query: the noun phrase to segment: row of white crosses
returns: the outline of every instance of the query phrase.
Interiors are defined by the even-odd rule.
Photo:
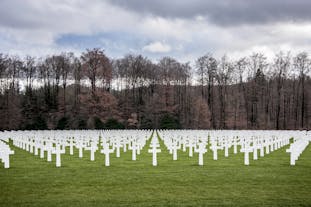
[[[90,151],[90,160],[95,161],[95,153],[99,150],[99,146],[105,147],[101,150],[106,156],[108,152],[116,152],[116,157],[120,157],[120,150],[123,149],[126,153],[127,148],[133,151],[133,160],[136,160],[136,154],[140,154],[140,151],[143,147],[150,136],[152,130],[78,130],[66,130],[62,131],[56,130],[48,130],[46,131],[15,131],[9,132],[9,137],[13,137],[13,144],[18,147],[30,152],[37,156],[40,150],[40,158],[44,158],[44,152],[47,151],[47,161],[52,161],[52,154],[56,154],[56,166],[61,167],[61,154],[66,154],[66,147],[69,147],[70,155],[74,155],[74,148],[78,149],[78,154],[79,158],[83,158],[84,149]],[[112,148],[105,153],[104,152],[107,145],[112,146]],[[109,166],[110,162],[106,159],[105,163]],[[107,156],[108,160],[109,156]]]
[[[61,167],[61,154],[65,154],[65,148],[67,145],[66,140],[62,138],[57,138],[59,139],[53,138],[51,131],[40,131],[42,132],[36,131],[26,131],[22,132],[18,131],[19,132],[12,132],[11,137],[15,146],[34,154],[36,156],[38,156],[43,159],[45,155],[45,151],[47,155],[47,161],[50,162],[52,161],[52,154],[55,154],[56,167]]]
[[[311,138],[306,135],[302,134],[298,138],[294,139],[294,141],[286,151],[286,152],[290,153],[290,165],[295,165],[297,160],[304,150],[308,147],[309,143],[311,140]]]
[[[74,148],[78,149],[78,154],[79,158],[83,158],[83,151],[86,150],[90,151],[90,160],[94,162],[96,150],[99,150],[99,145],[104,148],[99,151],[105,154],[105,165],[110,166],[109,157],[109,153],[116,152],[116,157],[120,157],[120,153],[121,147],[126,152],[127,148],[132,150],[132,159],[136,161],[136,154],[140,154],[140,151],[143,147],[151,134],[151,130],[63,130],[45,130],[43,131],[8,131],[0,133],[4,137],[9,137],[12,139],[15,146],[34,154],[36,156],[40,156],[40,158],[44,158],[46,151],[48,163],[52,161],[52,154],[55,154],[56,167],[61,167],[61,155],[66,153],[66,147],[69,147],[69,151],[70,155],[74,155]],[[109,146],[113,146],[110,150]]]
[[[264,157],[266,152],[266,154],[268,154],[285,146],[289,144],[291,137],[291,135],[284,133],[276,132],[275,130],[275,133],[265,134],[266,133],[252,135],[248,137],[243,136],[243,135],[240,136],[241,152],[244,152],[244,163],[245,165],[249,165],[249,153],[253,153],[253,160],[258,160],[258,149],[260,153],[260,157]]]
[[[291,153],[291,162],[292,166],[309,142],[304,141],[309,137],[305,131],[278,131],[228,130],[161,130],[157,132],[172,156],[173,161],[178,159],[178,150],[185,152],[188,148],[189,152],[189,157],[193,157],[193,153],[198,153],[198,162],[200,166],[204,164],[203,158],[208,149],[213,150],[213,160],[217,160],[219,151],[224,149],[224,156],[229,158],[229,149],[233,146],[233,153],[237,155],[238,151],[244,153],[244,164],[249,166],[250,160],[250,152],[253,156],[253,160],[257,160],[259,157],[263,157],[271,152],[289,144],[291,137],[295,137],[295,141],[287,152]],[[69,153],[73,156],[75,147],[79,152],[79,158],[83,158],[83,150],[90,150],[90,160],[95,161],[95,155],[98,150],[105,155],[105,167],[110,165],[110,154],[115,152],[116,157],[120,157],[120,151],[126,152],[128,150],[132,150],[132,160],[136,160],[141,150],[149,138],[152,130],[68,130],[64,131],[54,130],[47,130],[45,131],[9,131],[1,132],[0,135],[8,141],[8,137],[12,139],[14,145],[44,159],[46,151],[48,163],[52,161],[52,154],[55,154],[56,167],[61,167],[61,155],[66,153],[66,147],[69,147]],[[151,140],[149,152],[153,154],[152,164],[157,167],[157,153],[161,152],[159,141],[155,130]],[[4,154],[6,150],[1,150],[0,153]]]
[[[217,143],[217,140],[219,144],[219,138],[215,140],[215,139],[211,138],[211,148],[214,152],[214,160],[217,160],[217,149],[225,149],[225,157],[229,157],[229,148],[233,146],[234,154],[238,154],[238,147],[240,147],[240,152],[244,153],[244,165],[249,165],[249,153],[253,153],[253,160],[258,160],[258,149],[260,154],[260,157],[264,157],[266,148],[266,154],[267,154],[284,146],[289,144],[290,139],[292,134],[284,131],[250,131],[244,130],[246,131],[227,131],[227,133],[222,133],[223,138],[219,145]],[[216,134],[210,133],[214,135],[211,135],[217,136]]]
[[[121,150],[123,149],[123,152],[127,152],[127,150],[131,150],[132,152],[132,160],[135,161],[137,155],[140,155],[140,153],[143,147],[144,147],[152,132],[151,130],[121,130],[115,131],[117,130],[113,130],[109,131],[109,136],[103,136],[108,138],[104,138],[102,144],[103,148],[101,152],[101,153],[105,154],[106,158],[105,159],[105,165],[108,166],[110,165],[109,158],[109,154],[114,152],[115,150],[116,154],[116,157],[119,158]],[[111,144],[112,148],[109,148]]]
[[[10,168],[10,155],[13,155],[14,153],[14,151],[10,149],[9,145],[5,142],[2,140],[0,140],[0,160],[3,164],[4,162],[4,168]]]
[[[183,150],[184,153],[188,147],[189,151],[189,157],[192,157],[194,152],[198,153],[198,163],[199,165],[203,165],[203,155],[207,152],[208,136],[207,131],[195,131],[197,135],[194,135],[192,130],[160,130],[159,133],[160,137],[169,151],[169,153],[173,155],[173,160],[177,160],[178,156],[178,150]]]
[[[240,152],[244,153],[244,165],[249,165],[249,153],[253,153],[253,160],[258,160],[258,149],[260,154],[260,157],[264,157],[265,151],[266,148],[266,155],[273,151],[278,149],[288,144],[291,137],[290,133],[282,131],[250,131],[244,130],[246,131],[225,131],[227,132],[222,131],[220,136],[219,131],[211,132],[211,148],[213,151],[213,159],[217,161],[217,150],[225,149],[225,157],[229,157],[229,148],[233,147],[234,154],[238,154],[238,147],[240,147]]]
[[[61,167],[61,154],[65,154],[65,147],[69,146],[70,155],[74,155],[74,148],[77,148],[79,153],[79,158],[83,158],[83,150],[90,150],[90,160],[93,161],[95,160],[95,152],[98,150],[99,136],[102,132],[93,130],[83,130],[79,131],[71,130],[65,131],[22,131],[10,132],[10,137],[14,137],[13,142],[14,145],[23,149],[37,156],[40,150],[40,158],[44,158],[44,152],[47,151],[47,161],[50,162],[52,161],[52,154],[56,154],[56,167]],[[110,136],[116,141],[112,143],[117,149],[117,157],[120,157],[120,142],[120,137],[115,137],[121,132],[117,131],[106,131],[104,136]],[[120,131],[126,134],[132,134],[128,132]]]
[[[229,149],[233,146],[233,153],[236,154],[240,151],[240,152],[244,153],[244,165],[250,165],[250,160],[249,155],[251,152],[253,156],[253,160],[258,160],[259,156],[264,157],[265,155],[289,144],[291,138],[296,136],[299,133],[305,133],[307,132],[293,131],[276,131],[254,130],[240,130],[242,131],[234,130],[160,130],[159,133],[161,139],[163,139],[165,145],[169,151],[170,154],[173,154],[173,160],[177,160],[177,151],[181,149],[185,152],[187,147],[189,150],[189,157],[193,157],[193,149],[199,156],[199,165],[204,165],[203,156],[207,151],[207,145],[213,152],[213,160],[217,160],[219,150],[224,150],[224,156],[229,158]]]

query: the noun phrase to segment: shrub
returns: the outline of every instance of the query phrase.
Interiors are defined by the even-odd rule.
[[[163,129],[180,129],[180,125],[179,120],[168,114],[166,114],[161,118],[160,123],[160,128]]]
[[[60,121],[58,121],[56,129],[63,130],[68,128],[69,127],[69,123],[68,122],[69,118],[67,117],[62,117],[62,118],[58,120]]]
[[[116,120],[117,119],[110,118],[110,120],[109,118],[105,124],[105,129],[123,129],[126,127],[121,123]]]
[[[104,129],[105,127],[104,123],[103,123],[99,117],[94,117],[94,125],[95,129]]]

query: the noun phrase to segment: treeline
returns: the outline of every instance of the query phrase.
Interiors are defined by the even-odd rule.
[[[154,128],[226,129],[309,129],[311,83],[310,78],[311,60],[307,53],[303,52],[294,56],[289,53],[278,52],[272,60],[268,61],[264,54],[256,53],[238,60],[232,60],[226,56],[219,59],[207,54],[197,59],[192,67],[189,63],[181,63],[170,57],[164,57],[156,63],[141,55],[127,55],[119,59],[109,59],[102,49],[94,49],[85,51],[79,58],[72,53],[63,53],[42,58],[37,58],[28,56],[24,58],[0,54],[0,130],[17,129],[71,129]]]

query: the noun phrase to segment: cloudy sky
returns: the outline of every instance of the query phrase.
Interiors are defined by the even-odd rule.
[[[191,61],[209,51],[217,56],[227,54],[232,57],[238,57],[256,52],[264,52],[268,57],[281,50],[297,52],[304,51],[311,52],[311,0],[190,0],[75,0],[0,0],[0,53],[43,56],[47,54],[56,53],[63,51],[72,51],[78,54],[88,48],[100,47],[104,49],[109,57],[117,58],[129,53],[143,54],[155,60],[163,56],[171,56],[183,61]]]

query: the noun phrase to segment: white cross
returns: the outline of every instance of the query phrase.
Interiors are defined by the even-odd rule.
[[[44,156],[45,146],[44,141],[42,141],[39,143],[40,151],[40,158],[44,158]]]
[[[193,149],[194,145],[193,141],[189,139],[188,145],[189,147],[189,157],[193,157]]]
[[[205,143],[201,142],[199,144],[199,148],[195,150],[195,151],[199,153],[199,165],[202,166],[203,166],[203,156],[207,151]]]
[[[37,156],[38,155],[38,151],[39,145],[38,147],[39,144],[37,140],[35,140],[34,149],[35,147],[34,151],[34,155]]]
[[[116,157],[119,158],[120,156],[120,149],[122,146],[120,140],[121,139],[116,138],[115,141],[114,146],[116,149]]]
[[[93,140],[92,139],[90,146],[85,147],[86,150],[90,150],[90,160],[93,161],[95,160],[95,152],[96,152],[98,148],[97,145],[97,141]]]
[[[123,139],[123,143],[122,141],[123,147],[123,152],[126,152],[127,150],[127,143],[128,143],[126,139]]]
[[[45,147],[46,147],[47,155],[47,161],[50,162],[52,161],[52,157],[53,143],[51,141],[47,141]]]
[[[290,153],[290,165],[295,165],[296,157],[297,157],[295,149],[293,149],[292,145],[290,148],[285,151],[289,153]]]
[[[9,156],[10,155],[14,154],[14,151],[10,150],[9,146],[4,143],[0,141],[0,159],[2,159],[2,161],[4,164],[4,168],[8,168],[10,167]]]
[[[73,146],[74,148],[74,141],[73,137],[71,137],[69,142],[70,150],[70,155],[73,155],[74,153]]]
[[[212,143],[210,148],[213,152],[213,160],[217,160],[218,159],[218,155],[217,151],[218,149],[222,149],[222,147],[221,146],[217,146],[217,142],[216,141]]]
[[[133,139],[132,143],[131,141],[131,146],[129,146],[129,149],[133,150],[132,151],[132,160],[135,161],[136,159],[136,152],[137,148],[140,148],[136,146],[138,145],[137,144],[136,139]]]
[[[61,145],[57,143],[55,149],[51,152],[54,154],[56,154],[56,167],[61,167],[61,154],[64,154],[65,153],[64,146],[62,150],[61,148]]]
[[[225,157],[228,157],[229,155],[229,149],[230,145],[229,140],[230,142],[229,138],[225,138],[224,149],[225,147]]]
[[[153,160],[152,163],[153,166],[157,166],[157,153],[160,153],[161,151],[161,149],[157,149],[157,145],[154,141],[153,143],[155,144],[152,144],[152,149],[150,149],[149,148],[148,153],[152,153]]]
[[[271,153],[270,152],[270,143],[271,143],[270,139],[265,139],[266,155],[267,154]]]
[[[79,150],[79,158],[82,158],[83,156],[83,149],[85,145],[84,143],[84,139],[83,141],[80,137],[80,139],[76,144],[76,146]]]
[[[264,157],[264,148],[263,139],[261,139],[260,142],[260,147],[259,145],[260,149],[260,157]]]
[[[238,137],[234,137],[233,141],[235,142],[233,142],[234,148],[234,154],[237,154],[237,150],[238,140],[237,141]]]
[[[178,144],[177,140],[172,140],[172,144],[171,147],[173,155],[173,160],[177,160],[177,150],[181,148],[178,146]]]
[[[252,147],[249,146],[249,143],[244,143],[244,148],[243,148],[239,151],[244,152],[244,163],[245,165],[249,165],[249,153],[253,151]]]
[[[258,140],[255,139],[253,143],[253,160],[258,160],[258,142],[257,144]]]
[[[141,141],[139,142],[138,140],[137,145],[137,155],[140,155],[141,148],[142,147],[140,146],[145,144],[141,144]]]
[[[110,166],[110,153],[113,153],[114,151],[114,150],[109,148],[109,144],[105,142],[102,143],[103,147],[103,148],[100,152],[104,154],[105,154],[105,166]]]
[[[183,147],[183,152],[186,152],[187,141],[185,137],[182,139]]]
[[[25,146],[25,145],[29,147],[29,152],[32,153],[33,153],[33,145],[34,147],[33,139],[29,138],[31,139],[28,139],[28,142],[23,146]],[[23,147],[25,148],[27,147]]]

